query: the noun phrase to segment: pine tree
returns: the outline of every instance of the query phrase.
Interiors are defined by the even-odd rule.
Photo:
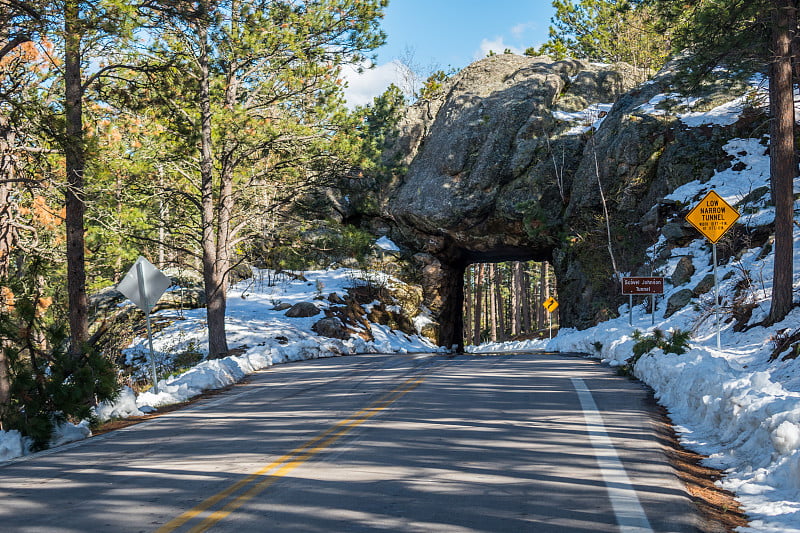
[[[484,263],[480,263],[475,266],[475,278],[474,293],[475,295],[473,327],[473,345],[480,345],[482,341],[481,332],[482,334],[482,321],[484,270]]]
[[[237,264],[236,246],[249,236],[258,235],[265,214],[289,204],[309,190],[348,172],[357,147],[343,130],[355,127],[343,111],[339,73],[342,64],[361,60],[366,52],[384,42],[377,24],[387,0],[329,0],[291,3],[265,0],[206,0],[187,4],[165,19],[151,45],[151,55],[160,60],[160,73],[141,82],[140,110],[149,106],[177,137],[168,140],[179,155],[162,161],[181,182],[181,196],[197,208],[196,223],[206,295],[210,358],[227,353],[225,326],[226,292],[230,272]],[[266,188],[271,187],[269,205],[264,205]],[[188,244],[184,251],[195,253]],[[158,60],[149,67],[158,68]]]
[[[622,61],[650,71],[661,67],[669,51],[669,31],[657,31],[658,20],[651,7],[634,0],[552,0],[556,13],[551,21],[549,40],[539,50],[531,49],[525,52],[530,55],[546,54],[558,59],[569,57],[606,62]]]

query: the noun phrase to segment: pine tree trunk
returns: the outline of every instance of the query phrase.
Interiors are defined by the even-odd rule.
[[[9,273],[10,259],[10,253],[15,241],[15,231],[13,226],[10,200],[11,184],[0,181],[0,286]],[[11,150],[14,142],[13,132],[5,117],[0,117],[0,175],[11,181],[15,177],[16,163]],[[2,430],[2,421],[5,411],[10,399],[10,378],[8,364],[4,348],[4,341],[0,339],[0,430]]]
[[[472,299],[473,295],[472,284],[473,267],[468,267],[465,272],[465,293],[463,307],[463,315],[464,319],[463,326],[463,338],[467,341],[471,341],[473,337],[472,332]]]
[[[489,272],[488,276],[489,280],[488,286],[489,290],[488,296],[489,304],[490,324],[491,332],[491,340],[495,343],[498,339],[497,301],[495,289],[494,291],[496,276],[496,264],[492,263],[488,267]]]
[[[544,286],[545,292],[543,296],[543,302],[550,298],[550,289],[549,270],[545,267]],[[549,311],[545,310],[545,327],[549,330],[552,326],[552,315]]]
[[[530,289],[530,276],[526,268],[522,270],[522,299],[523,305],[522,314],[523,324],[522,328],[524,334],[529,334],[531,330],[531,314],[530,310],[531,306]]]
[[[502,341],[506,340],[505,307],[501,289],[503,281],[502,270],[501,265],[498,264],[496,268],[496,276],[493,281],[495,296],[495,300],[497,304],[498,337],[498,340]]]
[[[772,54],[773,58],[770,67],[769,92],[772,113],[770,143],[770,157],[772,196],[775,204],[775,251],[772,301],[767,323],[771,324],[783,320],[792,308],[793,262],[793,181],[797,168],[794,149],[794,124],[795,120],[792,78],[791,43],[796,31],[796,11],[793,0],[773,0]]]
[[[218,239],[219,235],[216,216],[213,173],[210,89],[210,76],[208,60],[208,35],[202,19],[197,30],[200,41],[199,67],[200,71],[200,80],[201,158],[200,164],[201,180],[202,257],[207,316],[209,358],[224,357],[228,351],[225,326],[226,298],[225,287],[225,267],[220,262]]]
[[[539,298],[536,306],[537,324],[537,329],[541,330],[545,329],[547,321],[545,315],[546,311],[543,306],[543,305],[546,300],[547,266],[545,262],[540,263],[539,286]]]
[[[66,228],[67,287],[68,299],[68,314],[70,330],[70,354],[76,358],[82,355],[88,336],[88,301],[86,290],[84,219],[85,215],[84,180],[85,159],[82,117],[81,44],[82,39],[78,0],[66,0],[64,5],[65,53],[64,72],[65,94],[66,132],[64,145],[67,187],[65,194]]]
[[[12,151],[15,140],[15,136],[7,118],[0,115],[0,177],[0,225],[0,282],[8,276],[10,264],[10,254],[16,239],[16,232],[12,222],[12,205],[10,201],[12,187],[12,183],[16,176],[16,161]],[[6,182],[2,179],[9,180]]]
[[[518,261],[514,261],[512,268],[512,335],[517,336],[522,333],[522,308],[523,304],[522,283],[522,263]]]
[[[482,304],[482,289],[484,269],[484,265],[479,263],[476,267],[475,290],[474,323],[473,321],[473,344],[478,346],[481,342]]]
[[[166,219],[168,215],[168,207],[163,195],[159,195],[159,199],[158,238],[158,265],[160,269],[164,269],[166,266]],[[159,168],[159,190],[164,190],[165,186],[162,168]]]

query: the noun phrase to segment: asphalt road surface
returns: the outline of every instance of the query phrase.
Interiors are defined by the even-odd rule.
[[[17,532],[97,532],[101,531],[346,532],[675,532],[694,531],[700,519],[662,451],[649,395],[641,386],[592,361],[576,357],[540,353],[492,355],[364,355],[301,362],[273,367],[221,394],[156,419],[0,466],[0,530]]]

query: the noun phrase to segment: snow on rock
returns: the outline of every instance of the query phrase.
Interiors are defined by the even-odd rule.
[[[557,120],[570,123],[577,122],[578,124],[564,132],[564,135],[580,135],[592,129],[596,130],[598,129],[613,106],[613,103],[598,103],[592,105],[585,109],[577,112],[568,112],[556,110],[552,112],[553,117]]]
[[[112,402],[101,402],[95,409],[95,413],[99,420],[103,421],[126,418],[133,416],[141,416],[144,414],[137,406],[135,393],[131,388],[126,386],[121,391],[118,397]]]
[[[748,100],[747,96],[742,96],[718,106],[708,111],[702,112],[690,112],[679,114],[678,117],[683,123],[690,127],[697,127],[708,124],[713,124],[725,126],[733,124],[737,122]]]
[[[92,433],[89,427],[89,422],[85,420],[77,424],[66,422],[57,425],[54,430],[49,443],[49,447],[54,447],[84,439],[90,437]]]
[[[386,236],[381,236],[376,242],[376,246],[380,249],[386,251],[397,252],[401,251],[400,250],[399,246]]]

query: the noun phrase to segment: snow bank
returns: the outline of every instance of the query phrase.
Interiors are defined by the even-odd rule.
[[[9,431],[0,431],[0,461],[6,461],[29,453],[30,447],[30,441],[21,435],[19,431],[15,430]]]
[[[117,399],[112,402],[101,402],[95,409],[95,414],[99,420],[104,421],[112,419],[121,419],[136,416],[142,416],[144,413],[138,409],[136,402],[136,396],[133,390],[129,387],[123,387]]]
[[[74,424],[67,422],[59,424],[55,427],[54,431],[49,443],[50,447],[54,447],[91,437],[92,433],[89,427],[89,421],[83,421],[77,424]]]
[[[22,436],[20,432],[16,430],[0,431],[0,462],[8,461],[13,459],[30,453],[31,439]],[[84,439],[91,436],[91,432],[88,421],[84,421],[76,425],[66,422],[56,426],[50,440],[49,446],[53,447]]]

